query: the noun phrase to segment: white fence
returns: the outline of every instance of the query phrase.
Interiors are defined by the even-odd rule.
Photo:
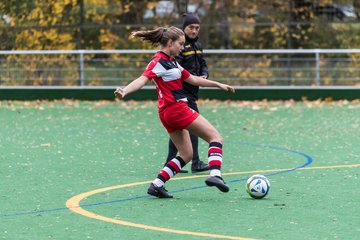
[[[213,50],[205,49],[204,53],[209,67],[210,78],[238,86],[351,86],[360,85],[360,49],[318,49],[296,50],[291,49],[243,50],[234,49],[224,50]],[[155,50],[51,50],[49,51],[0,51],[0,87],[13,86],[107,86],[125,85],[140,75],[155,52]]]

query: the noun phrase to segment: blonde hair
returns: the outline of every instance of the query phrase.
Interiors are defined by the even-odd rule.
[[[155,46],[159,45],[164,46],[166,46],[167,42],[171,39],[171,40],[176,41],[180,36],[184,36],[184,32],[180,29],[176,27],[172,26],[168,28],[160,27],[153,30],[137,31],[131,33],[132,38],[133,37],[140,38],[141,40],[146,41],[151,43]]]

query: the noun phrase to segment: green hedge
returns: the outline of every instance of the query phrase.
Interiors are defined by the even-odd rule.
[[[305,98],[309,100],[322,99],[326,99],[326,98],[335,100],[344,99],[352,100],[356,99],[360,99],[360,87],[274,87],[248,87],[250,88],[243,87],[237,89],[235,94],[228,93],[217,89],[200,89],[200,98],[205,99],[232,100],[259,100],[263,99],[274,100],[284,100],[288,99],[301,100]],[[63,99],[96,100],[114,100],[114,88],[109,87],[103,88],[97,88],[87,87],[83,88],[73,87],[68,88],[64,87],[53,87],[49,88],[45,87],[30,88],[12,87],[2,87],[0,90],[0,100],[46,100]],[[156,100],[158,96],[154,88],[145,88],[126,97],[127,100]]]

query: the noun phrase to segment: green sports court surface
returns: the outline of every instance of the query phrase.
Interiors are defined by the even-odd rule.
[[[230,188],[230,193],[221,193],[215,188],[205,187],[206,174],[180,174],[166,184],[167,189],[174,195],[174,199],[158,199],[148,196],[146,192],[149,182],[153,180],[162,166],[166,156],[168,137],[158,119],[156,102],[122,102],[100,101],[88,102],[63,100],[47,102],[0,102],[0,200],[0,239],[103,239],[146,240],[170,239],[174,240],[193,239],[360,239],[360,101],[267,102],[228,102],[200,101],[200,111],[220,132],[224,138],[224,153],[223,176]],[[262,174],[267,176],[271,183],[269,195],[261,200],[251,199],[245,191],[245,180],[253,174]],[[199,149],[201,159],[206,161],[207,144],[200,140]]]

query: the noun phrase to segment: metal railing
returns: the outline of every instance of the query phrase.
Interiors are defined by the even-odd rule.
[[[354,86],[360,84],[360,49],[307,49],[301,50],[295,49],[239,50],[238,49],[216,50],[205,49],[204,52],[210,72],[210,78],[219,81],[238,86]],[[107,86],[126,85],[142,73],[155,51],[156,50],[48,50],[42,51],[32,50],[20,51],[0,51],[0,86],[93,86],[102,87]]]

